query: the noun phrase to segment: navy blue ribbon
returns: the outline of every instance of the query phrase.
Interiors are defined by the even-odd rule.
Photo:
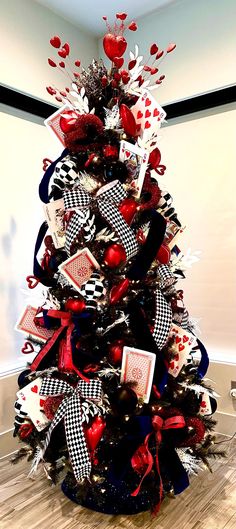
[[[201,353],[201,359],[197,370],[199,378],[201,378],[202,379],[205,375],[208,369],[209,363],[209,357],[205,347],[199,339],[197,339],[198,347]]]
[[[39,186],[39,196],[42,202],[47,203],[49,202],[49,196],[48,191],[50,179],[55,169],[55,167],[59,161],[60,161],[69,153],[68,149],[64,149],[60,156],[53,162],[50,165],[45,172]]]

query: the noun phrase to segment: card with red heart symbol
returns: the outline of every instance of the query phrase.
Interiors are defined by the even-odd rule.
[[[188,332],[184,329],[173,323],[170,333],[169,337],[174,338],[174,342],[173,346],[174,352],[174,357],[170,362],[168,371],[173,377],[177,377],[180,372],[182,368],[187,362],[190,357],[190,353],[192,349],[196,344],[196,338],[192,334]]]
[[[123,350],[121,373],[121,382],[136,382],[136,386],[133,388],[136,393],[138,397],[143,399],[145,403],[149,402],[153,379],[156,356],[155,354],[147,351],[129,347],[125,346]]]
[[[128,142],[123,140],[120,145],[119,160],[125,163],[127,167],[132,186],[133,186],[137,199],[140,196],[144,180],[147,167],[149,154],[146,150],[139,147]]]
[[[28,304],[16,325],[15,329],[27,335],[28,338],[40,343],[44,343],[54,334],[54,330],[44,328],[35,324],[35,319],[38,313],[38,309],[31,306]]]
[[[64,113],[69,110],[71,111],[71,107],[69,104],[65,104],[65,105],[61,107],[54,113],[45,120],[44,123],[47,128],[60,142],[63,146],[65,146],[64,135],[62,130],[60,126],[60,122],[61,116]]]
[[[21,405],[21,411],[24,411],[30,418],[38,431],[43,430],[50,422],[47,418],[45,414],[43,409],[44,403],[47,397],[40,395],[40,390],[42,382],[42,379],[39,377],[32,382],[17,392],[17,397]]]
[[[210,397],[207,393],[203,392],[201,395],[202,401],[201,399],[200,409],[199,411],[200,415],[211,415],[212,413],[212,409],[211,404]]]
[[[99,263],[96,260],[91,252],[86,247],[81,250],[78,250],[77,253],[70,257],[62,263],[59,267],[60,272],[64,275],[69,282],[79,291],[82,284],[86,282],[91,276],[95,269],[99,269],[100,267]]]
[[[56,200],[46,204],[43,206],[45,215],[53,241],[55,248],[60,248],[64,247],[65,243],[65,236],[66,226],[64,218],[65,209],[64,208],[64,203],[63,198]]]
[[[163,108],[159,105],[155,99],[149,92],[145,91],[141,95],[138,100],[135,104],[131,109],[136,121],[137,127],[137,132],[141,135],[143,139],[147,140],[151,138],[152,134],[158,130],[166,116],[166,113]]]

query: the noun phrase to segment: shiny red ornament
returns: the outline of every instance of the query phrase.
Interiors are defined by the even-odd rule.
[[[74,64],[78,67],[80,67],[81,63],[80,60],[76,60]]]
[[[171,255],[171,251],[169,247],[165,244],[163,243],[160,247],[157,253],[156,258],[157,261],[162,264],[168,264],[170,260]]]
[[[66,52],[67,56],[68,56],[70,52],[70,48],[69,43],[66,42],[62,47],[62,50],[63,48]]]
[[[126,261],[126,254],[124,249],[122,245],[115,243],[106,248],[106,249],[104,253],[103,260],[106,265],[110,268],[115,268],[119,266]]]
[[[61,127],[62,132],[66,134],[67,133],[72,131],[73,130],[77,120],[79,114],[73,110],[67,110],[65,113],[65,115],[62,114],[59,121],[60,129]]]
[[[124,278],[118,285],[114,285],[111,290],[110,293],[110,304],[113,305],[117,303],[126,293],[129,287],[130,280],[128,278]]]
[[[108,358],[111,363],[111,364],[116,366],[121,365],[123,353],[123,349],[125,344],[124,340],[120,339],[116,340],[110,344],[109,349]]]
[[[157,53],[158,52],[158,48],[157,43],[156,45],[155,43],[151,45],[150,50],[150,54],[153,55]]]
[[[124,13],[116,13],[116,18],[121,20],[123,21],[127,18],[127,14],[123,12]]]
[[[107,56],[112,62],[115,57],[122,57],[125,52],[127,47],[127,43],[124,37],[120,35],[115,35],[111,33],[106,33],[103,39],[103,46],[105,53]]]
[[[50,44],[55,48],[60,48],[61,44],[61,40],[60,40],[59,36],[55,36],[50,39]]]
[[[139,205],[135,200],[134,198],[125,198],[119,206],[119,210],[122,215],[127,223],[128,224],[130,225],[136,213],[139,206]]]
[[[85,437],[89,450],[93,453],[102,437],[104,430],[106,426],[106,423],[103,417],[99,416],[96,416],[93,420],[92,424],[89,426],[84,426],[84,433]]]
[[[122,126],[126,134],[130,136],[136,136],[136,123],[135,118],[132,112],[127,105],[121,103],[120,108],[120,116],[122,124]]]
[[[84,300],[80,299],[72,298],[70,298],[66,301],[65,306],[65,310],[77,313],[79,313],[86,309],[86,304]]]

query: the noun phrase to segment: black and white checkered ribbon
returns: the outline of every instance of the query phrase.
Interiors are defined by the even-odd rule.
[[[43,379],[40,391],[40,395],[54,396],[63,394],[64,398],[57,410],[54,418],[47,433],[43,450],[42,457],[45,452],[50,442],[52,432],[59,422],[64,419],[65,430],[69,454],[75,477],[78,481],[85,477],[89,478],[91,470],[91,463],[88,449],[82,425],[81,398],[95,400],[101,399],[102,393],[102,384],[100,380],[91,380],[88,382],[80,380],[75,388],[71,387],[67,382],[46,377],[48,378]]]
[[[153,333],[153,337],[157,345],[160,349],[164,346],[167,341],[169,335],[172,322],[172,311],[170,307],[159,289],[157,289],[156,294],[156,302],[155,321]]]
[[[107,184],[100,189],[95,197],[91,196],[86,190],[79,188],[69,191],[65,191],[63,195],[65,207],[66,210],[77,210],[69,222],[66,232],[66,237],[65,250],[69,255],[71,246],[82,226],[81,221],[81,215],[83,216],[90,207],[92,201],[95,201],[101,214],[118,236],[125,250],[126,254],[127,260],[135,255],[138,250],[138,244],[134,233],[121,214],[118,209],[119,204],[127,197],[127,194],[118,180],[116,180],[108,184]]]
[[[165,290],[169,287],[173,285],[176,283],[176,279],[174,275],[171,271],[168,265],[159,265],[158,268],[158,275],[159,275],[161,280],[159,285],[161,290]]]

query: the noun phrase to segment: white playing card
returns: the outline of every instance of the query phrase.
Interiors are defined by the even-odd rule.
[[[144,149],[123,140],[120,145],[120,150],[119,157],[120,161],[124,162],[128,169],[129,176],[131,176],[132,180],[131,184],[136,192],[136,196],[138,199],[141,193],[146,171],[147,169],[149,153]]]
[[[137,127],[137,133],[140,134],[143,139],[147,140],[151,138],[152,134],[156,132],[160,128],[161,124],[166,117],[166,113],[163,108],[159,105],[153,96],[147,91],[146,91],[141,94],[138,100],[135,104],[131,109],[136,121]]]
[[[54,113],[45,120],[44,123],[49,131],[55,135],[60,142],[65,146],[64,137],[64,135],[61,129],[60,124],[60,120],[62,113],[64,113],[72,108],[67,102],[66,104],[62,106]]]
[[[20,390],[16,394],[22,405],[21,411],[25,411],[32,421],[38,431],[42,430],[51,422],[47,418],[43,410],[43,404],[47,397],[39,394],[42,382],[42,379],[39,377],[32,382]]]
[[[137,385],[133,388],[136,393],[138,397],[143,399],[145,403],[149,402],[153,379],[156,358],[155,354],[150,352],[138,349],[125,346],[123,350],[122,364],[121,369],[121,382],[136,382]]]
[[[177,377],[182,368],[187,362],[190,357],[190,353],[192,349],[196,344],[196,338],[192,334],[188,332],[184,329],[175,324],[173,324],[171,328],[170,335],[174,340],[173,348],[175,352],[174,357],[170,362],[168,371],[173,377]]]
[[[86,247],[81,250],[78,250],[77,253],[70,257],[62,263],[59,267],[60,272],[64,275],[69,282],[79,291],[82,284],[87,281],[91,276],[95,269],[99,269],[100,267],[99,263],[96,260],[91,252]]]
[[[210,400],[210,396],[206,393],[203,392],[201,395],[202,398],[199,413],[202,415],[211,415],[212,413],[212,409]]]
[[[64,212],[65,214],[64,206],[64,202],[62,198],[48,203],[43,206],[45,215],[54,244],[56,248],[60,248],[64,247],[65,243],[65,236],[66,226],[64,218]]]

